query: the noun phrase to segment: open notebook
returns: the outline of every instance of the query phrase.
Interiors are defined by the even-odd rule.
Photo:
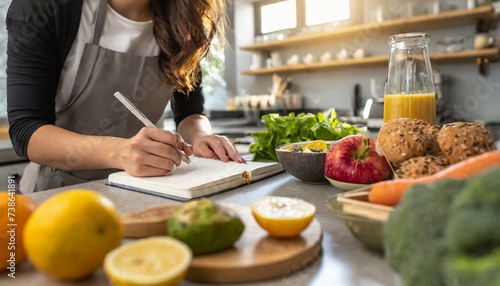
[[[107,183],[114,186],[177,200],[186,201],[200,197],[208,196],[225,191],[230,190],[242,185],[268,177],[283,171],[282,166],[277,162],[257,162],[249,161],[245,164],[230,162],[226,163],[218,160],[209,159],[190,156],[192,164],[182,164],[171,173],[165,176],[157,177],[136,177],[129,175],[123,171],[110,174],[108,177]]]

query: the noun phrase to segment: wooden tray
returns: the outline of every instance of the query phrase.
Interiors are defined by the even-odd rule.
[[[367,186],[353,191],[342,193],[336,196],[336,200],[342,205],[342,212],[348,215],[352,215],[382,222],[385,222],[394,208],[392,207],[376,204],[370,203],[368,200],[368,195],[371,187]]]
[[[282,276],[303,268],[317,257],[321,251],[322,230],[318,221],[314,219],[307,229],[298,237],[289,239],[277,239],[269,236],[256,222],[248,206],[222,204],[223,206],[231,208],[238,214],[245,224],[245,231],[233,247],[224,251],[208,255],[194,256],[186,278],[195,281],[213,283],[245,283],[263,280]],[[166,221],[173,210],[181,204],[168,204],[123,215],[122,219],[126,237],[142,237],[166,234]]]
[[[385,222],[394,208],[375,204],[368,202],[368,196],[370,188],[369,186],[352,191],[338,194],[329,198],[328,203],[331,210],[339,217],[343,220],[355,238],[368,247],[379,251],[383,251],[383,230]]]

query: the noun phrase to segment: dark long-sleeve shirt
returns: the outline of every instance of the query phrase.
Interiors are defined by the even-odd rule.
[[[82,0],[13,0],[7,14],[6,23],[8,32],[7,63],[7,108],[9,124],[9,134],[16,153],[23,158],[27,158],[27,145],[33,133],[41,126],[55,123],[56,118],[55,109],[55,99],[63,66],[77,35],[82,9]],[[180,92],[174,92],[171,105],[175,123],[178,125],[183,119],[190,115],[203,113],[204,100],[200,83],[188,96]]]

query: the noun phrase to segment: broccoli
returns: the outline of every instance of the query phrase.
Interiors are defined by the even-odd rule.
[[[465,181],[446,179],[431,184],[415,186],[408,190],[401,203],[391,215],[384,229],[384,248],[389,265],[401,274],[402,281],[408,286],[431,286],[436,285],[459,286],[481,286],[500,285],[500,168],[493,168]]]
[[[463,189],[462,193],[454,200],[450,212],[450,217],[445,232],[445,240],[449,255],[443,265],[444,274],[449,286],[481,286],[500,285],[500,168],[494,168],[480,174],[469,180]]]
[[[460,193],[466,181],[451,179],[444,179],[428,185],[415,185],[407,191],[400,204],[393,212],[386,223],[384,230],[384,250],[386,258],[390,266],[399,273],[404,284],[411,286],[431,286],[446,285],[441,268],[445,255],[444,238],[444,231],[448,218],[453,198]]]

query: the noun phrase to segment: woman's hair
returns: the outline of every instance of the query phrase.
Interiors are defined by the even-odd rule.
[[[164,80],[173,85],[175,90],[182,91],[192,91],[198,79],[197,75],[200,60],[208,54],[211,42],[216,33],[220,37],[224,36],[225,28],[227,24],[226,11],[226,0],[151,0],[151,7],[153,12],[154,30],[154,35],[160,48],[159,64],[160,68],[164,75]]]

